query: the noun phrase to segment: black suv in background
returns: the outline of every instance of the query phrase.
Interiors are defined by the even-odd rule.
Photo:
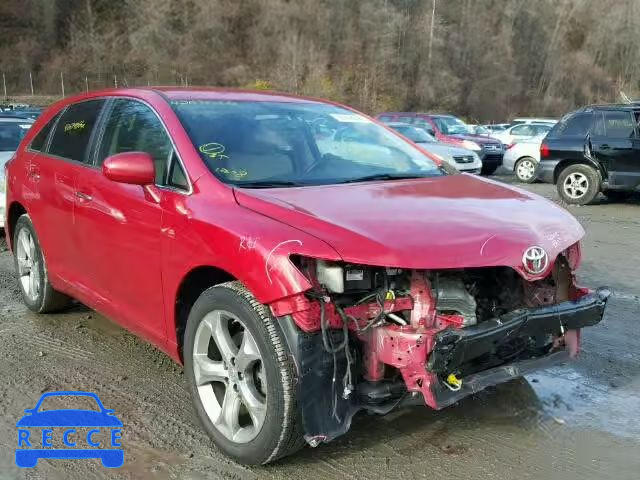
[[[599,105],[584,107],[563,117],[546,136],[540,147],[540,162],[537,172],[538,178],[543,181],[556,184],[560,196],[566,203],[583,205],[592,202],[600,191],[611,200],[624,200],[632,192],[640,190],[640,138],[638,128],[638,122],[640,118],[640,103],[618,105]]]

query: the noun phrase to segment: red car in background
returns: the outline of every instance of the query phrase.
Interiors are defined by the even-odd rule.
[[[474,129],[455,116],[443,114],[432,114],[408,112],[386,112],[378,115],[377,119],[385,123],[400,122],[412,124],[424,128],[441,142],[474,151],[481,158],[483,165],[481,173],[485,175],[492,175],[502,163],[504,152],[504,146],[499,140],[483,135],[476,134]]]
[[[244,464],[271,463],[307,444],[314,446],[346,433],[357,410],[383,414],[404,405],[421,404],[438,410],[484,388],[577,355],[581,329],[601,321],[609,293],[606,289],[591,291],[575,284],[583,228],[569,213],[545,199],[512,187],[452,170],[432,160],[422,149],[361,113],[333,103],[275,93],[201,89],[141,88],[98,91],[62,100],[42,114],[7,165],[7,233],[24,302],[40,314],[65,309],[74,298],[120,323],[184,364],[189,391],[202,426],[223,452]]]

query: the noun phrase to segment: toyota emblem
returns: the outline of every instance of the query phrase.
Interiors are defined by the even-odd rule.
[[[532,246],[525,251],[522,258],[524,269],[529,273],[535,275],[539,274],[545,271],[548,265],[549,261],[547,253],[542,247],[536,246]]]

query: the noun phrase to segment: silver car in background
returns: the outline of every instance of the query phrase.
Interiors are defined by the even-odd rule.
[[[435,137],[431,135],[423,129],[409,124],[397,122],[386,123],[386,125],[404,136],[431,154],[455,168],[459,171],[465,173],[480,174],[482,167],[482,162],[479,156],[473,151],[438,142]]]
[[[536,173],[538,165],[540,161],[540,145],[546,134],[523,140],[508,146],[503,157],[503,167],[508,170],[513,172],[518,181],[524,183],[532,183],[536,181]]]
[[[25,135],[32,124],[34,120],[12,116],[0,116],[0,229],[4,229],[4,223],[6,203],[6,190],[5,165],[15,152],[20,142]]]

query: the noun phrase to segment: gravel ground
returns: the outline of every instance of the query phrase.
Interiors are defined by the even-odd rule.
[[[80,306],[65,314],[37,316],[23,307],[13,274],[13,261],[0,239],[0,478],[57,478],[286,479],[312,478],[335,479],[385,478],[518,479],[637,479],[640,468],[640,360],[638,318],[640,311],[640,284],[637,264],[640,233],[640,198],[625,204],[602,203],[595,206],[570,208],[586,229],[580,283],[590,286],[610,285],[615,291],[604,322],[583,333],[583,350],[579,361],[487,390],[439,413],[416,407],[383,417],[357,416],[350,433],[331,444],[303,451],[272,466],[248,469],[227,460],[216,450],[198,425],[185,390],[184,374],[169,358],[92,311]],[[124,467],[108,471],[96,460],[41,460],[35,469],[19,470],[13,462],[17,436],[15,423],[45,390],[93,390],[123,422]],[[537,184],[525,188],[557,200],[554,186]]]

